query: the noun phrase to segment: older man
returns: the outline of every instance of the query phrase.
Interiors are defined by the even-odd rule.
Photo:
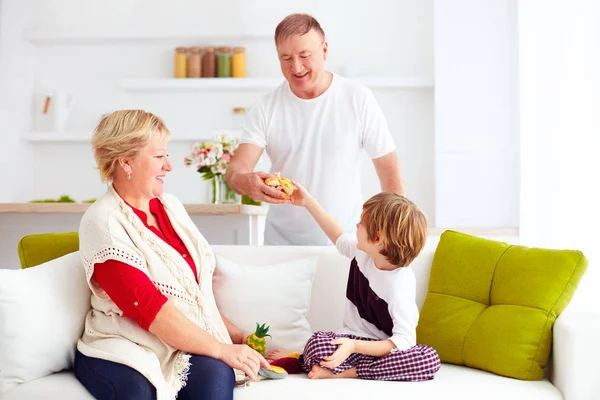
[[[252,107],[244,123],[241,144],[227,170],[226,181],[236,192],[249,195],[255,200],[278,204],[270,207],[265,228],[265,245],[326,245],[331,243],[316,223],[304,209],[285,204],[282,193],[263,182],[271,174],[253,171],[262,153],[266,151],[272,163],[271,170],[303,184],[314,196],[342,225],[346,231],[352,231],[359,220],[363,201],[360,182],[359,154],[364,149],[372,160],[379,178],[382,190],[405,194],[394,143],[384,116],[371,91],[363,86],[327,71],[324,66],[328,55],[328,44],[323,30],[317,20],[306,14],[291,14],[281,21],[275,30],[275,42],[282,72],[287,81],[257,101]]]

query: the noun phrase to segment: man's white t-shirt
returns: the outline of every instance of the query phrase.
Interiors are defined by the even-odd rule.
[[[271,173],[281,172],[281,176],[289,178],[302,184],[337,221],[348,231],[352,231],[360,218],[363,201],[361,190],[359,156],[363,148],[371,159],[383,156],[395,150],[395,143],[390,133],[384,116],[372,93],[368,88],[334,74],[330,87],[319,97],[312,99],[301,99],[292,92],[287,81],[255,103],[246,117],[240,142],[251,144],[264,148],[272,163]],[[315,221],[304,208],[291,205],[272,205],[269,210],[265,227],[265,245],[326,245],[331,243]]]
[[[419,312],[416,303],[416,279],[411,267],[402,267],[390,271],[378,269],[370,256],[364,252],[357,249],[357,239],[355,235],[345,234],[339,237],[336,244],[339,253],[351,259],[351,264],[346,293],[346,302],[343,319],[343,333],[380,340],[390,339],[394,343],[398,350],[404,351],[416,345],[416,329],[419,317]]]

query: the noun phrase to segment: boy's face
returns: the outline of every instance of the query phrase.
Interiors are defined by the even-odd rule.
[[[358,249],[370,255],[374,253],[374,252],[378,252],[378,242],[374,242],[370,241],[368,235],[367,231],[361,222],[356,224],[357,230],[357,237],[358,241],[357,246]]]
[[[357,238],[358,242],[357,245],[357,249],[362,250],[360,251],[365,251],[363,243],[368,242],[365,228],[363,227],[360,221],[356,224],[357,232]]]
[[[356,224],[357,230],[357,249],[362,251],[368,254],[372,259],[379,255],[383,247],[378,238],[376,241],[370,241],[368,235],[367,231],[361,222]],[[382,266],[376,266],[377,268],[383,270],[393,270],[397,268],[397,266],[388,265]]]

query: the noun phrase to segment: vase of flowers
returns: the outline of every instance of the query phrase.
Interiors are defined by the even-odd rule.
[[[190,155],[186,156],[184,161],[186,166],[196,166],[198,171],[204,180],[211,180],[212,186],[212,204],[235,204],[240,203],[241,199],[226,183],[224,178],[227,167],[238,145],[238,138],[232,138],[226,133],[222,133],[209,140],[194,144]]]

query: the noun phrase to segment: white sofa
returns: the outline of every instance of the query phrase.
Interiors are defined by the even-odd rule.
[[[600,358],[600,325],[597,319],[571,314],[568,309],[556,322],[554,329],[554,347],[546,379],[539,381],[521,381],[462,366],[443,364],[434,380],[421,383],[385,382],[337,379],[318,381],[309,380],[305,374],[291,375],[282,380],[262,381],[254,383],[247,387],[235,389],[235,400],[266,399],[363,399],[367,398],[384,399],[425,399],[434,398],[472,400],[560,399],[573,400],[585,400],[600,399],[600,374],[595,366]],[[333,247],[261,247],[239,246],[212,246],[216,253],[221,254],[232,260],[264,265],[309,256],[318,256],[318,263],[314,280],[308,320],[313,330],[334,330],[340,327],[349,261],[338,255]],[[0,397],[4,400],[63,399],[63,400],[92,398],[70,371],[62,371],[18,386]],[[418,281],[417,301],[420,308],[425,298],[430,267],[436,243],[429,243],[412,265]]]

